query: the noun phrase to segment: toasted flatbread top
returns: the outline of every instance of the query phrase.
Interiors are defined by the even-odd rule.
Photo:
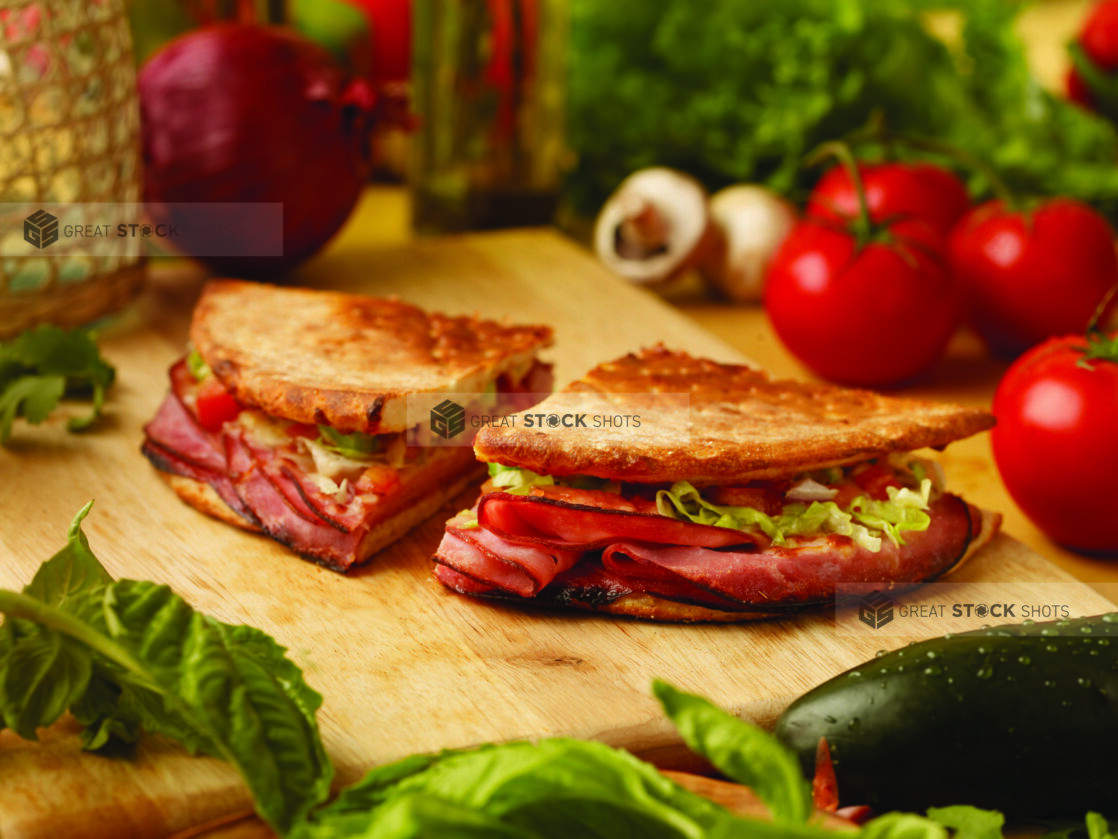
[[[190,342],[224,385],[242,403],[296,422],[327,424],[343,432],[388,433],[407,428],[406,395],[423,392],[479,392],[505,372],[517,379],[530,367],[538,350],[551,344],[551,328],[541,325],[508,325],[472,316],[450,316],[428,312],[397,300],[232,280],[213,280],[206,284],[195,310],[190,330]]]
[[[482,428],[475,440],[475,451],[480,459],[554,475],[585,475],[642,483],[689,481],[696,485],[726,484],[790,476],[807,470],[854,463],[891,452],[942,446],[993,426],[994,416],[980,409],[884,395],[832,385],[775,379],[765,372],[742,365],[721,364],[658,346],[603,364],[528,411],[516,415],[515,426]],[[540,428],[540,418],[526,428],[525,414],[569,416],[582,413],[587,427]],[[629,415],[628,425],[594,428],[594,416]]]

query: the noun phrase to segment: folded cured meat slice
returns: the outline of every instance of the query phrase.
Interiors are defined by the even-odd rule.
[[[929,507],[932,523],[926,530],[906,533],[903,546],[887,542],[876,552],[836,534],[789,540],[785,545],[763,544],[739,531],[667,520],[686,529],[656,528],[644,520],[650,517],[621,510],[593,510],[594,525],[572,533],[564,530],[572,512],[587,517],[586,507],[537,496],[497,493],[484,496],[478,505],[478,528],[462,529],[463,516],[453,520],[436,555],[436,578],[461,593],[533,599],[539,603],[631,614],[631,602],[666,601],[699,608],[702,619],[766,616],[832,602],[839,583],[888,581],[887,587],[897,591],[947,574],[990,536],[997,522],[953,494],[941,494]],[[578,558],[564,569],[568,556],[550,566],[556,571],[547,581],[521,564],[524,557],[554,557],[560,545]],[[475,551],[470,561],[462,561],[466,550]],[[639,538],[659,532],[665,539]]]
[[[495,492],[484,495],[479,502],[477,516],[480,527],[516,541],[528,541],[561,549],[585,551],[606,546],[620,540],[634,540],[658,544],[679,544],[715,548],[756,543],[757,537],[741,531],[677,520],[656,513],[654,507],[639,512],[633,504],[624,509],[571,502],[546,495],[523,495]],[[609,493],[595,492],[608,504]]]
[[[468,514],[460,514],[448,523],[439,552],[443,566],[454,571],[457,576],[471,579],[486,587],[493,587],[524,597],[534,596],[558,575],[571,568],[581,555],[580,551],[553,549],[529,542],[519,543],[509,541],[481,528],[463,526],[473,518]]]

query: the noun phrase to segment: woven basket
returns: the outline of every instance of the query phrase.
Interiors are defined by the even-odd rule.
[[[39,323],[73,326],[85,324],[120,308],[139,292],[144,279],[143,241],[135,238],[108,238],[57,242],[47,247],[35,247],[26,234],[25,219],[39,210],[85,225],[104,225],[103,229],[141,220],[142,177],[139,138],[139,113],[128,19],[122,0],[0,0],[0,339]]]

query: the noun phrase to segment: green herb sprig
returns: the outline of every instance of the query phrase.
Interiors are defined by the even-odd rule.
[[[24,332],[7,342],[0,342],[0,446],[10,439],[14,418],[21,417],[34,425],[43,422],[56,407],[64,396],[89,396],[93,402],[88,415],[70,418],[66,426],[71,432],[88,429],[101,414],[106,392],[115,379],[115,370],[101,355],[93,333],[80,329],[66,330],[55,326],[43,325]]]

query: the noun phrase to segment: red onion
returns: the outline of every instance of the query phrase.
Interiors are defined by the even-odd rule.
[[[145,170],[145,199],[153,222],[236,226],[236,255],[214,256],[206,240],[168,239],[218,273],[252,277],[280,274],[313,254],[342,226],[356,203],[369,170],[368,141],[373,119],[374,93],[363,80],[349,80],[326,51],[293,31],[254,24],[230,23],[204,27],[177,39],[155,54],[140,71],[139,84]],[[283,207],[282,256],[253,256],[274,233],[255,214],[209,213],[201,218],[182,205],[193,202],[281,203]]]

